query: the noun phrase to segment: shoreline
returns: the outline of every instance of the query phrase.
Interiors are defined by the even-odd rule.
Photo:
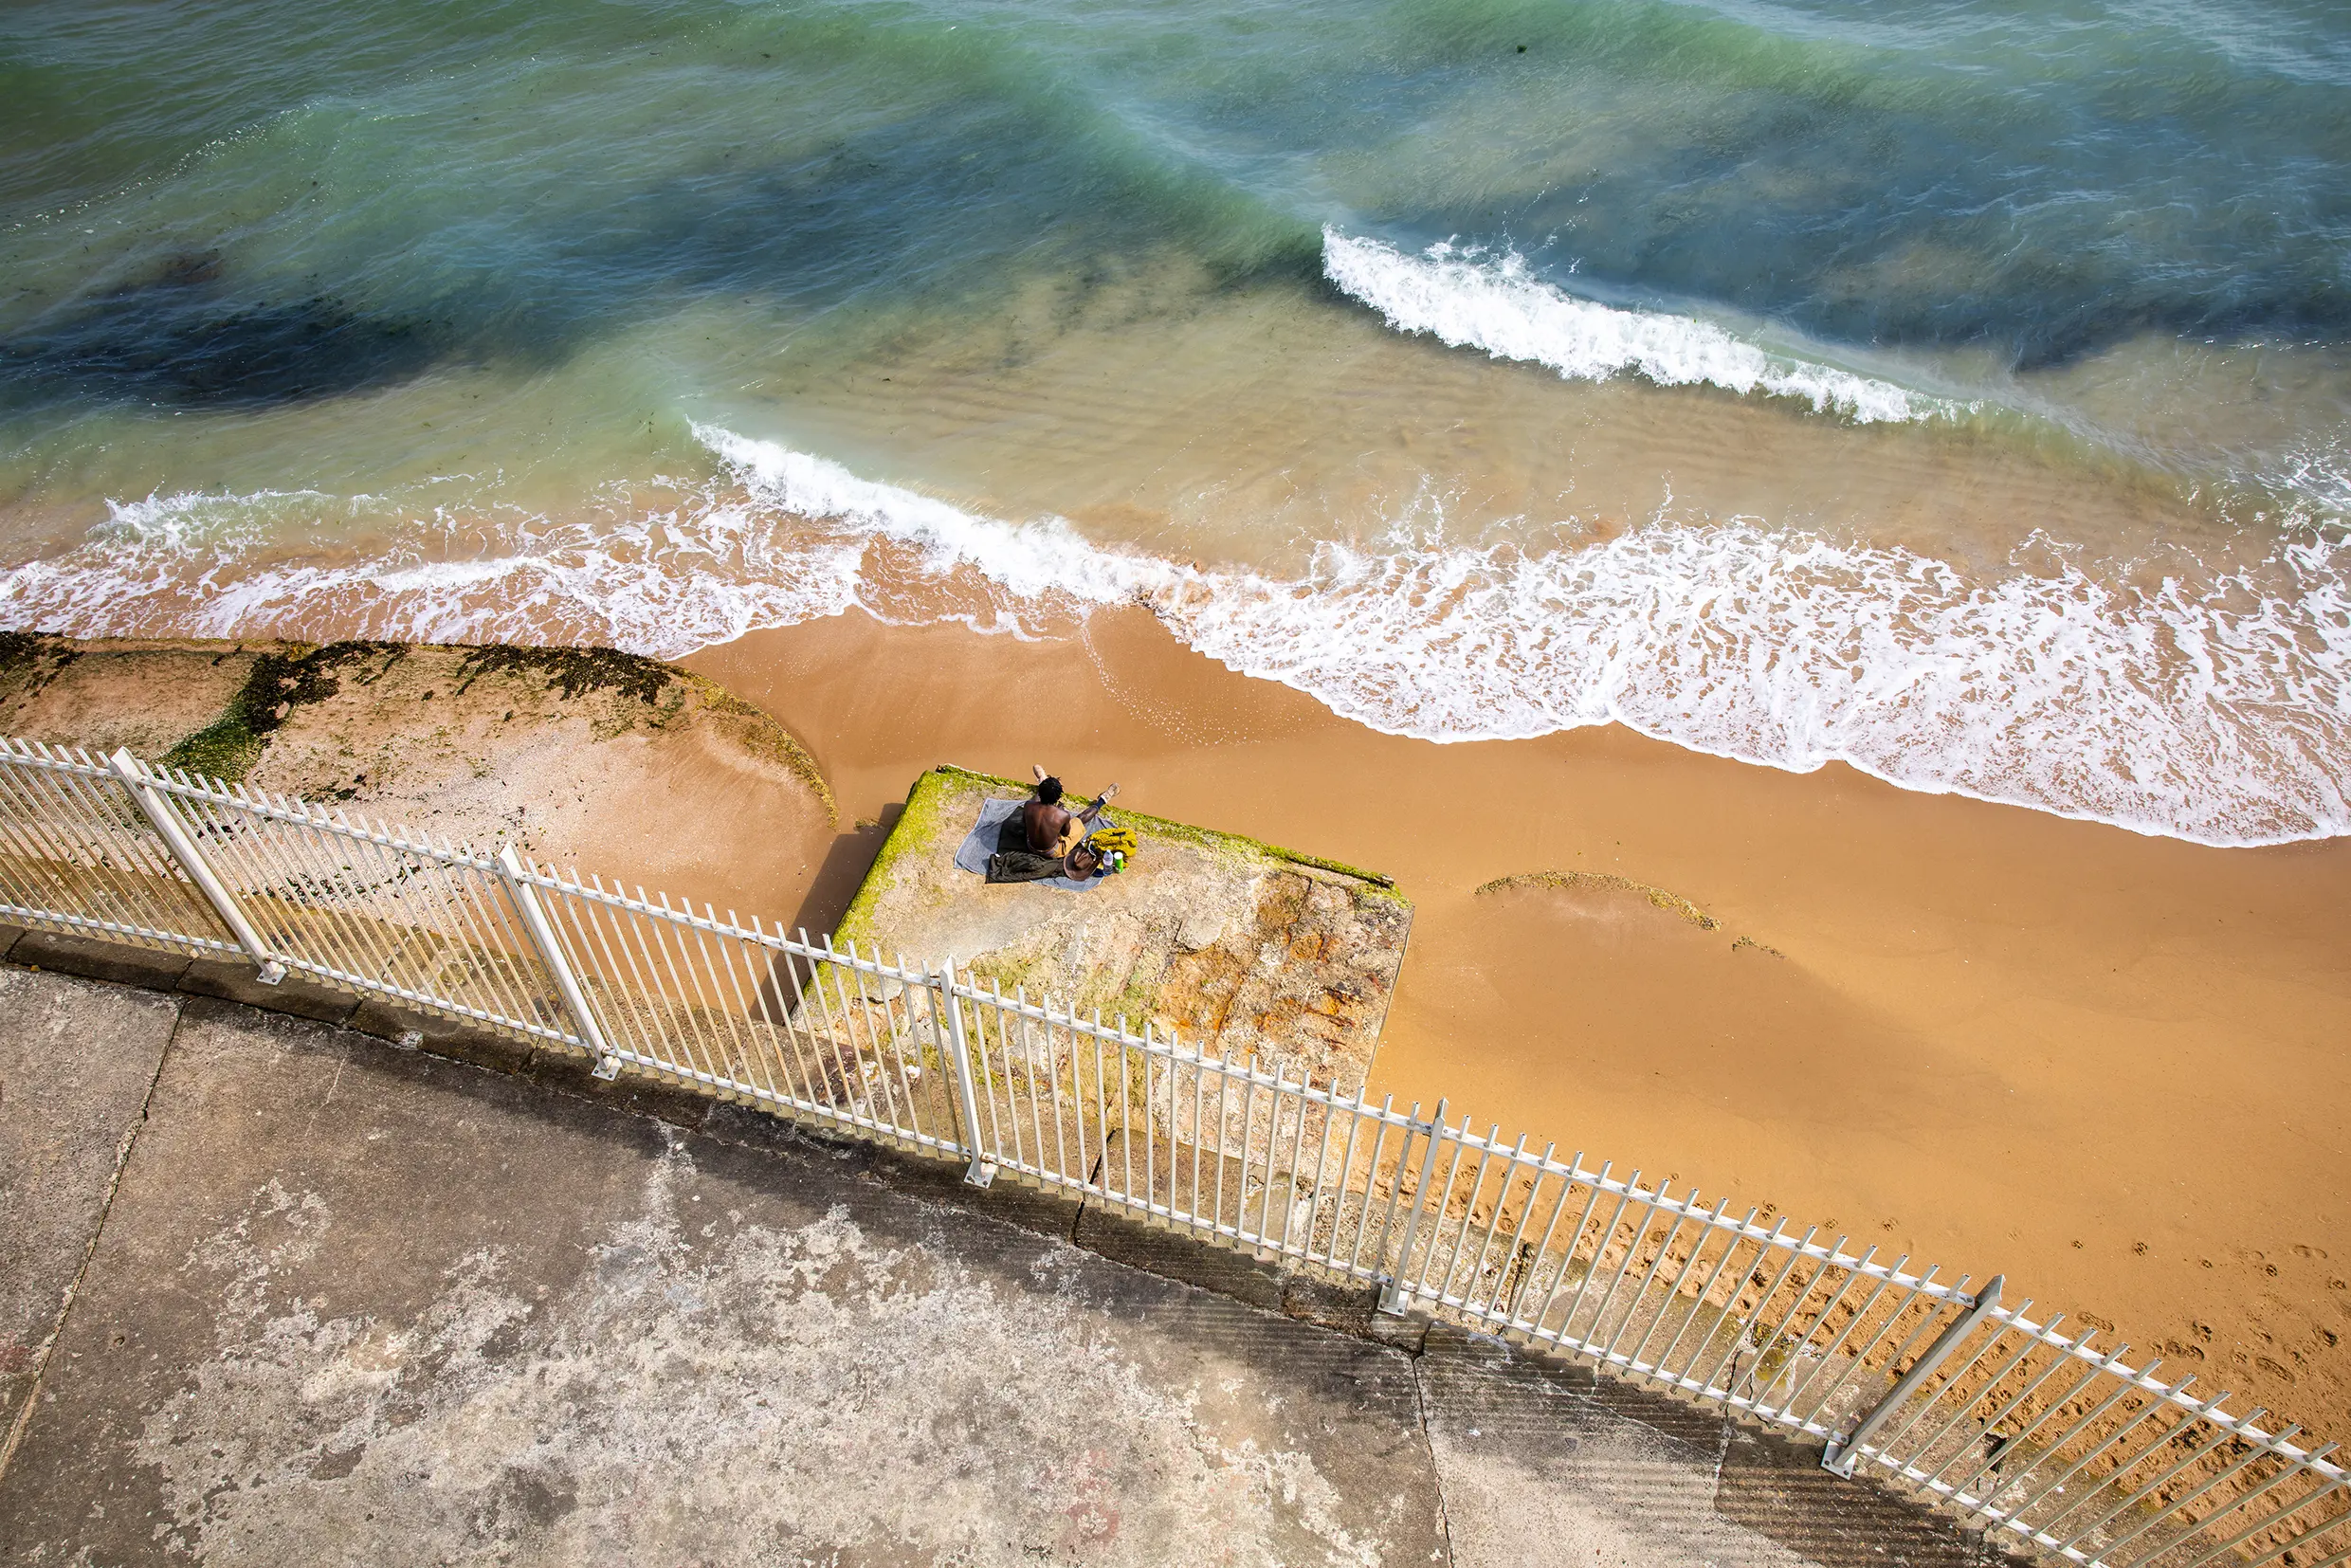
[[[846,615],[748,636],[681,661],[786,722],[817,755],[848,819],[877,821],[922,769],[942,761],[1014,776],[1044,760],[1084,792],[1117,779],[1135,809],[1260,837],[1394,875],[1417,906],[1413,938],[1372,1073],[1373,1091],[1475,1116],[1673,1184],[1787,1215],[1920,1269],[1998,1273],[2086,1327],[2128,1335],[2134,1358],[2328,1430],[2351,1425],[2351,1375],[2336,1346],[2351,1327],[2350,1258],[2329,1258],[2329,1235],[2344,1231],[2351,1094],[2335,1067],[2351,1006],[2351,959],[2330,935],[2351,876],[2351,839],[2225,850],[1884,783],[1838,763],[1805,775],[1711,757],[1612,726],[1518,741],[1431,743],[1371,732],[1285,685],[1241,676],[1182,646],[1140,610],[1100,611],[1067,641],[1043,642]],[[1495,880],[1582,871],[1560,885],[1476,890]],[[1710,930],[1643,892],[1659,889],[1719,923]]]
[[[2350,648],[2327,615],[2351,562],[2341,530],[2305,518],[2254,527],[2028,453],[1908,451],[1884,428],[1827,426],[1636,383],[1542,384],[1521,365],[1505,376],[1528,409],[1481,385],[1454,423],[1517,453],[1473,499],[1406,501],[1394,479],[1350,487],[1331,514],[1292,515],[1267,497],[1145,486],[1099,449],[1013,448],[966,471],[980,427],[890,443],[962,454],[935,472],[845,446],[853,465],[721,425],[688,421],[676,474],[606,478],[562,500],[181,491],[117,504],[118,525],[77,532],[31,502],[0,505],[10,529],[57,536],[56,547],[0,571],[16,619],[97,634],[578,644],[679,659],[725,639],[864,608],[909,625],[941,617],[1056,636],[1099,609],[1147,603],[1193,647],[1384,730],[1440,740],[1522,738],[1612,721],[1703,755],[1798,772],[1833,757],[1891,783],[2219,848],[2267,847],[2351,831],[2337,758],[2350,742],[2331,697]],[[1466,369],[1417,339],[1375,335],[1348,350],[1354,371],[1402,387]],[[1281,435],[1387,449],[1393,433],[1347,425],[1327,384],[1276,422]],[[1623,428],[1558,470],[1540,432],[1600,417]],[[1663,426],[1706,455],[1677,455],[1640,436]]]

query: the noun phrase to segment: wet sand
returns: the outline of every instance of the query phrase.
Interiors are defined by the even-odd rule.
[[[2210,849],[1999,806],[1902,791],[1838,765],[1803,776],[1694,755],[1613,727],[1521,741],[1438,745],[1372,733],[1286,688],[1231,674],[1133,611],[1101,614],[1066,641],[1025,642],[945,626],[892,629],[856,613],[748,637],[684,661],[788,723],[823,763],[847,821],[881,821],[923,767],[944,760],[1011,775],[1044,760],[1081,789],[1118,779],[1135,809],[1248,834],[1394,873],[1418,907],[1411,949],[1373,1073],[1374,1087],[1548,1141],[1793,1219],[1953,1275],[2007,1273],[2012,1302],[2030,1295],[2175,1379],[2194,1371],[2204,1395],[2230,1389],[2336,1436],[2351,1431],[2351,1231],[2345,1229],[2351,1082],[2340,1066],[2351,1012],[2351,949],[2338,928],[2351,885],[2351,840],[2267,849]],[[811,927],[838,914],[878,839],[869,829],[846,833],[796,900]],[[1670,891],[1720,922],[1710,931],[1632,891],[1590,885],[1475,891],[1495,879],[1546,870],[1600,872]]]

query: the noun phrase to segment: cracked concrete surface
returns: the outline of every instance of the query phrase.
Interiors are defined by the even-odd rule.
[[[1601,1383],[1455,1330],[1372,1322],[1366,1301],[1020,1190],[975,1194],[938,1169],[815,1140],[738,1107],[635,1096],[518,1053],[502,1073],[210,997],[171,997],[17,969],[0,975],[0,1153],[34,1146],[52,1122],[97,1150],[39,1199],[0,1207],[10,1284],[34,1300],[97,1237],[0,1486],[0,1563],[1676,1563],[1977,1562],[1979,1543],[1698,1410]],[[47,1101],[18,1092],[25,1067],[64,1060]],[[108,1203],[114,1148],[135,1127],[129,1158]]]
[[[4,1467],[28,1393],[79,1277],[175,1021],[176,1006],[165,997],[122,988],[0,970],[0,1468]]]

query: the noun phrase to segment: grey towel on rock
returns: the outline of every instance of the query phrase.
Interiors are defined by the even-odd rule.
[[[988,800],[981,805],[975,825],[958,848],[955,859],[956,867],[985,878],[990,856],[997,852],[1008,823],[1016,819],[1025,800]],[[1075,891],[1093,891],[1101,878],[1074,879],[1064,876],[1040,879],[1037,884]]]

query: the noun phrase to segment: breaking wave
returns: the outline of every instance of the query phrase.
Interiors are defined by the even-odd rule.
[[[862,607],[885,618],[939,618],[940,602],[984,606],[988,626],[1017,629],[1097,606],[1141,603],[1192,647],[1248,675],[1283,682],[1372,728],[1440,741],[1526,737],[1613,721],[1691,749],[1800,772],[1838,759],[1905,788],[1960,793],[2218,846],[2272,843],[2351,832],[2351,543],[2337,530],[2304,529],[2252,569],[2140,578],[2093,574],[2038,541],[1989,574],[1900,549],[1860,548],[1740,520],[1693,525],[1660,518],[1617,538],[1568,550],[1323,544],[1298,576],[1203,569],[1091,541],[1062,519],[999,521],[766,441],[698,427],[728,472],[719,483],[678,489],[662,507],[616,498],[611,518],[556,526],[533,519],[460,525],[443,517],[388,561],[345,565],[284,561],[268,520],[288,507],[360,505],[302,497],[168,498],[126,506],[79,552],[0,574],[0,617],[89,634],[345,631],[431,640],[599,641],[669,658],[748,631]],[[874,551],[887,548],[941,592],[911,603],[876,588]]]
[[[1480,349],[1494,358],[1541,363],[1566,378],[1595,380],[1629,372],[1664,386],[1709,384],[1732,391],[1803,399],[1820,412],[1838,411],[1860,423],[1916,420],[1953,410],[1954,405],[1832,367],[1769,353],[1706,321],[1668,314],[1614,308],[1575,297],[1537,279],[1519,254],[1439,243],[1419,256],[1325,228],[1323,273],[1340,290],[1380,313],[1393,328],[1432,336],[1447,345]]]

